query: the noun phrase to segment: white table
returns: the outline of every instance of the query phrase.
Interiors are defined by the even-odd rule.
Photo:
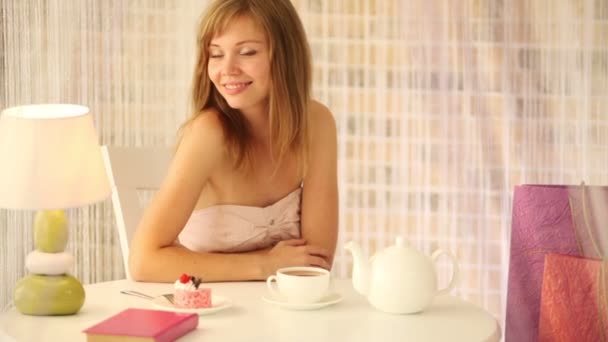
[[[411,315],[393,315],[380,312],[372,308],[364,298],[353,290],[350,279],[334,279],[334,290],[345,297],[340,303],[319,310],[309,311],[290,311],[265,302],[260,298],[266,293],[265,282],[208,283],[216,294],[230,298],[235,303],[232,307],[214,314],[201,316],[198,329],[181,338],[179,342],[196,341],[261,341],[265,342],[280,341],[414,341],[418,342],[431,341],[500,341],[501,333],[497,321],[487,312],[470,303],[453,296],[438,296],[433,305],[423,313]],[[156,308],[150,300],[119,294],[121,290],[135,290],[152,295],[158,295],[171,292],[172,284],[140,283],[124,280],[85,285],[86,301],[80,312],[72,316],[31,316],[23,315],[13,309],[0,315],[0,337],[3,333],[16,341],[86,341],[86,336],[82,330],[128,307]]]

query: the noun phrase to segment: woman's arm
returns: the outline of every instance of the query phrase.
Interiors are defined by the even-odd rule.
[[[221,164],[225,154],[222,128],[217,113],[211,112],[200,116],[187,127],[163,183],[145,212],[131,242],[129,260],[129,267],[132,278],[138,281],[173,282],[183,273],[195,275],[207,282],[220,281],[258,280],[264,279],[281,267],[296,265],[317,265],[323,267],[328,267],[325,261],[327,253],[323,248],[308,245],[302,239],[283,241],[272,248],[245,253],[208,253],[194,252],[174,243],[185,225],[197,203],[201,191],[213,172],[215,165]]]
[[[314,101],[311,107],[311,135],[312,135],[308,165],[308,169],[303,182],[303,191],[301,221],[302,238],[306,240],[308,245],[318,246],[327,251],[327,260],[330,266],[332,265],[338,236],[338,196],[337,173],[337,141],[336,124],[331,112],[324,106]]]
[[[131,275],[135,280],[169,282],[178,278],[181,273],[193,274],[203,277],[204,281],[257,279],[261,277],[260,257],[263,251],[249,254],[235,254],[229,255],[196,253],[175,244],[177,237],[182,230],[196,205],[202,189],[217,165],[225,158],[224,139],[220,120],[217,113],[210,112],[199,116],[186,127],[181,141],[169,168],[165,179],[143,216],[131,242],[129,264]]]

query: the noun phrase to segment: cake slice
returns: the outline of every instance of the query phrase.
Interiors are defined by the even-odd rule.
[[[178,280],[174,284],[174,295],[173,302],[176,307],[185,308],[208,308],[212,307],[211,289],[201,286],[202,282],[201,278],[185,274],[182,274]]]

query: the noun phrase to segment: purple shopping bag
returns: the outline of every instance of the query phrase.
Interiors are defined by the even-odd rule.
[[[505,342],[520,342],[536,341],[538,337],[540,302],[545,255],[549,252],[575,256],[600,257],[598,253],[605,254],[608,248],[608,187],[594,186],[523,185],[515,187],[513,203],[507,302]]]

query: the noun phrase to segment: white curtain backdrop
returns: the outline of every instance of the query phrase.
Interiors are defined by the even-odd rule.
[[[436,247],[452,251],[460,261],[462,280],[454,294],[475,302],[503,321],[505,306],[512,191],[514,185],[526,183],[608,184],[608,0],[490,0],[486,1],[394,0],[294,0],[307,30],[313,50],[315,67],[315,96],[331,108],[339,125],[340,237],[334,270],[336,276],[349,276],[352,258],[342,248],[346,241],[357,240],[369,255],[393,243],[395,236],[402,235],[416,248],[429,255]],[[0,0],[0,108],[29,103],[66,102],[83,104],[91,107],[102,143],[122,146],[173,145],[177,126],[187,117],[196,21],[207,0]],[[124,277],[111,206],[109,202],[70,210],[71,232],[69,247],[78,260],[74,273],[87,284]],[[9,307],[15,282],[25,274],[24,258],[33,248],[32,213],[0,210],[0,266],[0,309]],[[438,264],[441,286],[445,284],[450,271],[445,260]],[[9,161],[0,161],[0,167],[10,167]]]

